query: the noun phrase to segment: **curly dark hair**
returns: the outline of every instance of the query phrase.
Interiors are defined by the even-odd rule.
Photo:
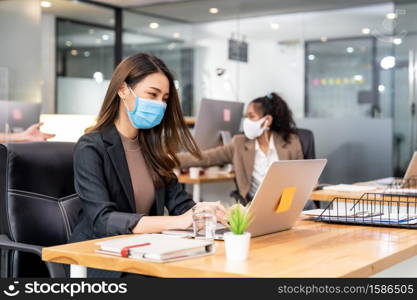
[[[289,108],[286,102],[276,93],[273,92],[265,96],[257,98],[251,101],[250,103],[255,105],[254,106],[255,111],[263,116],[267,115],[271,115],[273,119],[270,129],[277,133],[281,134],[285,142],[289,142],[291,134],[297,134],[295,121],[293,119],[292,112]]]

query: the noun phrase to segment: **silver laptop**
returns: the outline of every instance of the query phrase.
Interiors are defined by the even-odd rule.
[[[292,228],[298,219],[316,184],[327,162],[327,159],[317,159],[315,160],[299,160],[279,161],[274,163],[270,166],[264,179],[257,191],[249,207],[249,213],[253,216],[253,220],[247,230],[254,237],[285,230]]]
[[[254,217],[247,230],[253,237],[286,230],[294,226],[311,194],[327,162],[327,159],[317,159],[315,160],[300,160],[278,161],[273,163],[269,168],[265,177],[259,187],[249,207],[249,213]],[[220,240],[223,239],[223,233],[230,231],[222,225],[218,224],[215,238]],[[180,231],[172,231],[171,234],[180,234]],[[170,234],[168,230],[162,233]],[[193,235],[189,229],[189,236]]]

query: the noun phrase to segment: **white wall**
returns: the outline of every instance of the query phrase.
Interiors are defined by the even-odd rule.
[[[9,99],[9,82],[8,68],[4,67],[0,67],[0,99]]]
[[[256,98],[267,94],[273,91],[280,93],[289,104],[297,117],[302,117],[304,109],[304,51],[301,43],[289,47],[278,45],[277,41],[268,39],[258,40],[249,40],[249,54],[248,63],[237,62],[228,60],[228,41],[223,38],[210,37],[205,39],[197,39],[196,44],[195,69],[195,108],[194,115],[198,111],[200,100],[205,97],[222,100],[237,100],[247,103]],[[219,78],[215,73],[216,68],[226,68],[226,74]]]
[[[41,51],[42,73],[42,94],[43,106],[42,111],[45,113],[53,113],[55,109],[55,78],[56,73],[55,64],[56,49],[55,40],[55,16],[48,14],[43,14],[41,22]]]
[[[239,87],[241,98],[244,102],[249,102],[258,97],[263,96],[273,91],[279,93],[288,103],[296,117],[304,117],[304,52],[303,45],[299,43],[289,46],[278,45],[277,41],[273,40],[257,40],[252,42],[250,40],[249,60],[249,64],[240,63],[240,70]]]
[[[0,67],[8,68],[9,100],[17,100],[37,102],[41,102],[41,46],[40,42],[41,34],[40,24],[41,20],[41,8],[38,0],[21,0],[17,1],[8,0],[0,2]]]

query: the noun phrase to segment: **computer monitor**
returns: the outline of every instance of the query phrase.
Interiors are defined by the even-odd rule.
[[[22,132],[30,126],[38,122],[39,122],[40,113],[41,109],[41,104],[37,103],[21,101],[14,101],[0,100],[0,132]]]
[[[243,114],[244,103],[233,101],[222,101],[218,100],[202,99],[195,126],[194,137],[201,150],[204,150],[218,146],[223,143],[226,144],[231,137],[239,132],[240,125]]]

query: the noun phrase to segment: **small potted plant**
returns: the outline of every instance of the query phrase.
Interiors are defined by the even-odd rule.
[[[250,223],[252,218],[248,212],[248,209],[238,203],[230,208],[228,216],[228,220],[230,232],[226,232],[224,235],[225,248],[227,260],[234,261],[242,261],[246,260],[248,256],[251,235],[249,232],[245,232]]]

